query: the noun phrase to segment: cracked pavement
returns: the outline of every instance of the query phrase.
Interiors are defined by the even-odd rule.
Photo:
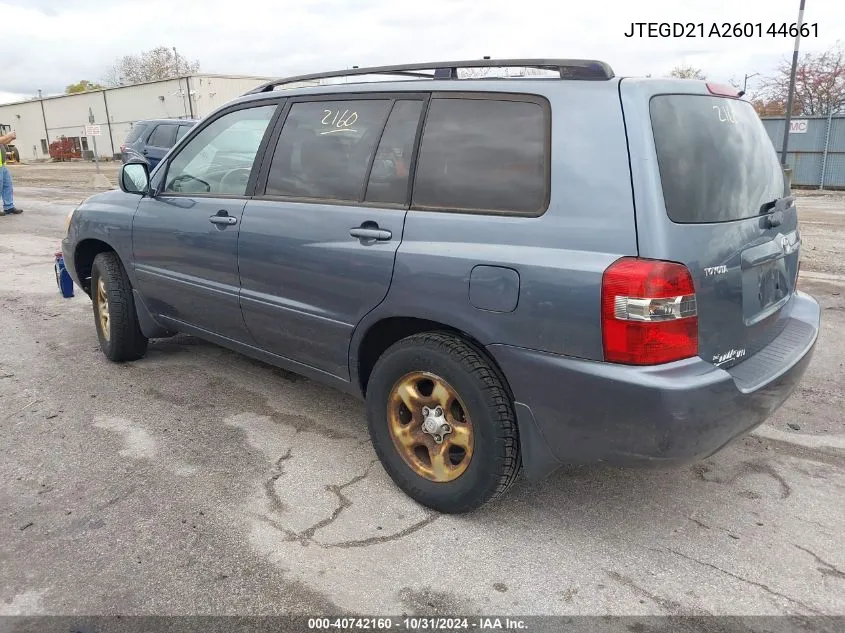
[[[765,426],[702,463],[675,470],[568,468],[539,483],[519,482],[506,498],[469,516],[441,516],[411,502],[388,479],[370,447],[362,403],[328,388],[187,336],[152,342],[147,358],[128,365],[109,364],[99,351],[88,297],[60,298],[51,266],[66,214],[87,192],[73,182],[87,178],[87,164],[52,167],[20,166],[13,173],[23,215],[0,219],[0,457],[0,614],[456,614],[593,614],[670,615],[845,614],[845,422],[842,415],[845,308],[845,195],[800,199],[805,246],[801,283],[824,307],[822,333],[810,371],[792,398]]]

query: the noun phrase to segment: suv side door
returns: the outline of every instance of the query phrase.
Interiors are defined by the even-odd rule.
[[[143,156],[147,161],[151,171],[157,165],[175,143],[176,138],[177,126],[175,123],[160,123],[152,129],[147,138],[146,144],[142,151]]]
[[[192,128],[196,124],[192,123],[189,124],[185,123],[178,126],[175,138],[175,142],[174,144],[179,142]]]
[[[265,157],[255,197],[246,203],[239,241],[239,265],[243,319],[261,349],[343,379],[348,379],[348,347],[356,324],[385,298],[391,282],[396,251],[401,241],[410,192],[410,175],[427,94],[368,94],[294,98],[277,126]]]
[[[217,114],[204,123],[153,176],[153,193],[141,199],[134,216],[132,238],[137,287],[151,312],[180,331],[195,328],[239,342],[250,342],[240,312],[237,261],[239,224],[245,202],[253,189],[258,165],[279,104],[279,99],[233,106]]]

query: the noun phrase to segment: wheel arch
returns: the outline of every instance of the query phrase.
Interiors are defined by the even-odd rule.
[[[91,294],[91,273],[94,260],[99,253],[106,252],[115,252],[120,257],[116,249],[111,245],[101,239],[93,238],[87,238],[80,241],[74,249],[74,258],[73,263],[79,284],[89,297]]]
[[[352,355],[350,353],[350,377],[362,396],[366,396],[367,385],[373,369],[379,357],[393,344],[409,336],[423,332],[440,331],[450,333],[472,346],[490,365],[497,373],[512,400],[513,394],[506,378],[498,364],[479,339],[466,331],[437,320],[416,317],[392,315],[378,319],[361,329],[353,339]]]

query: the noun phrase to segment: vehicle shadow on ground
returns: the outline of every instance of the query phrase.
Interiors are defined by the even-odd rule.
[[[791,495],[792,487],[757,441],[740,440],[701,463],[669,468],[621,468],[605,466],[565,466],[544,480],[532,483],[522,476],[506,496],[461,520],[493,526],[513,527],[513,523],[543,525],[553,522],[578,530],[633,535],[638,532],[645,539],[655,538],[657,532],[668,535],[689,528],[711,529],[708,520],[719,523],[718,515],[743,515],[753,525],[755,512],[772,503],[780,503]],[[302,410],[303,417],[317,418],[316,410],[344,408],[349,412],[337,428],[318,422],[316,428],[329,435],[345,433],[365,442],[367,437],[364,405],[352,397],[289,372],[246,357],[190,336],[180,335],[151,343],[149,358],[157,363],[191,355],[190,363],[199,362],[216,375],[218,371],[209,365],[224,367],[231,380],[238,381],[237,375],[249,376],[251,392],[240,388],[241,396],[234,402],[236,406],[287,423],[276,415],[268,392],[285,389],[306,390],[318,405],[313,411]],[[206,399],[204,407],[215,407],[215,401]],[[196,384],[197,392],[205,391],[200,379]],[[260,404],[263,395],[269,403]],[[730,525],[717,528],[730,531]]]

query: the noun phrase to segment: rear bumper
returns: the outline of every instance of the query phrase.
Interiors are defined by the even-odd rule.
[[[682,464],[705,458],[763,422],[789,397],[808,366],[817,339],[820,317],[819,306],[813,298],[800,292],[794,296],[784,332],[757,354],[725,371],[697,357],[653,367],[635,367],[571,358],[512,346],[491,345],[487,348],[501,367],[514,393],[526,474],[533,479],[543,477],[561,465],[603,462],[615,464],[649,463]]]

